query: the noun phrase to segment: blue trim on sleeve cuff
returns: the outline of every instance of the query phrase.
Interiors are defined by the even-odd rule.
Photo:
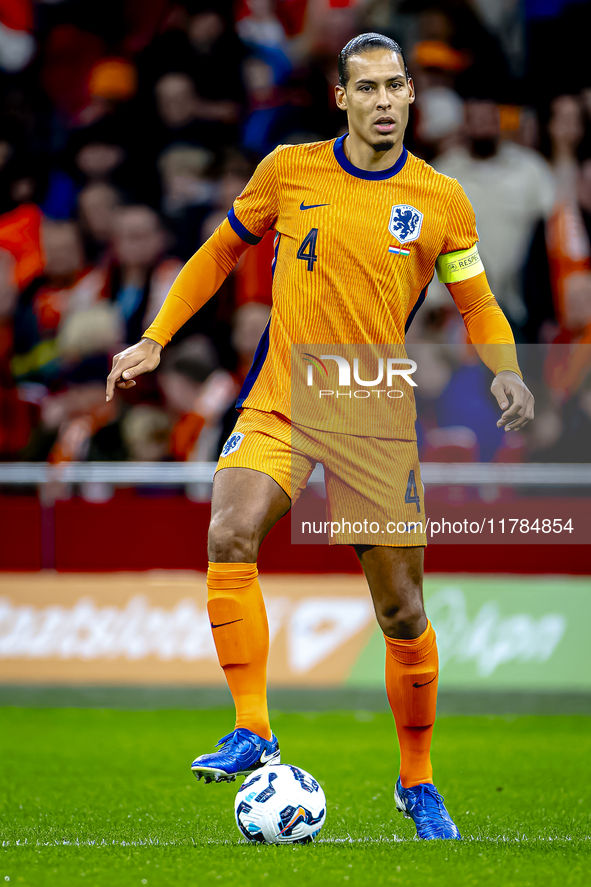
[[[335,157],[340,166],[349,174],[362,179],[375,181],[388,179],[394,176],[401,171],[406,162],[408,154],[407,149],[403,146],[401,155],[393,166],[385,170],[373,172],[361,169],[353,165],[347,157],[344,148],[344,141],[348,135],[347,133],[337,139],[333,148]]]
[[[235,214],[233,206],[228,213],[228,220],[235,233],[245,242],[251,245],[257,245],[263,238],[259,237],[251,233],[238,219]]]

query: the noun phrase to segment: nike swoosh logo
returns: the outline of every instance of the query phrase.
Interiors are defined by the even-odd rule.
[[[231,621],[225,623],[217,624],[210,623],[212,629],[225,626],[232,624],[234,624],[238,622],[243,621],[243,619],[239,619]]]
[[[423,683],[413,683],[413,687],[418,688],[425,686],[433,682],[438,677],[437,673],[434,678],[433,677],[430,681]]]
[[[260,757],[260,761],[263,765],[270,761],[275,759],[280,752],[276,751],[270,754],[269,755],[265,749]]]
[[[303,201],[302,202],[300,206],[300,210],[303,211],[313,208],[314,208],[322,207],[327,206],[331,204],[321,204],[309,205],[305,205]]]

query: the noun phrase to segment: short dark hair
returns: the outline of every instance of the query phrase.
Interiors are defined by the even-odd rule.
[[[401,47],[395,40],[378,33],[373,32],[369,32],[357,36],[351,39],[340,52],[338,58],[338,64],[339,86],[346,87],[349,78],[348,65],[348,61],[351,56],[381,48],[387,49],[400,55],[403,63],[406,79],[410,80],[410,75],[406,65]]]

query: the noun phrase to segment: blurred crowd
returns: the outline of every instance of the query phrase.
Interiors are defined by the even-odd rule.
[[[183,328],[164,351],[161,367],[107,405],[103,388],[113,354],[139,339],[158,311],[179,269],[220,224],[261,158],[278,144],[330,139],[345,131],[345,120],[334,104],[338,51],[353,35],[374,29],[401,42],[417,93],[406,141],[408,148],[463,185],[476,210],[481,254],[492,287],[537,378],[538,419],[517,445],[484,431],[496,415],[487,373],[474,361],[457,359],[465,351],[461,319],[445,288],[435,280],[409,334],[409,342],[430,345],[433,385],[425,400],[420,439],[423,458],[588,460],[591,442],[591,248],[591,68],[585,63],[591,11],[588,3],[569,0],[215,0],[0,0],[0,461],[215,460],[236,419],[235,401],[270,313],[272,233],[248,251],[215,297]]]

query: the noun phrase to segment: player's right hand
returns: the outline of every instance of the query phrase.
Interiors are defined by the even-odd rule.
[[[112,369],[107,379],[106,392],[106,402],[112,400],[116,388],[126,389],[132,387],[136,384],[134,378],[144,373],[151,372],[159,366],[162,346],[153,340],[143,337],[138,343],[127,348],[113,357]]]

